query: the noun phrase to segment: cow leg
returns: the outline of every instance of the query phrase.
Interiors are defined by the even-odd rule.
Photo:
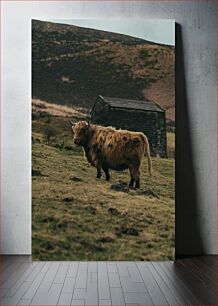
[[[97,173],[96,178],[100,179],[101,177],[101,168],[97,168]]]
[[[134,187],[134,181],[135,183],[134,174],[134,169],[133,168],[129,168],[130,172],[130,175],[131,179],[129,185],[130,189],[132,187]]]
[[[138,188],[140,188],[140,173],[139,166],[135,166],[130,168],[130,173],[131,179],[129,185],[129,187],[134,187],[134,183],[135,183],[135,187]]]
[[[103,170],[106,176],[106,181],[109,181],[110,179],[109,169],[108,169],[104,167],[102,167]]]
[[[131,178],[129,185],[129,187],[134,187],[134,182],[135,182],[133,178]]]
[[[138,168],[135,173],[135,179],[136,181],[135,186],[137,189],[140,188],[140,172],[139,168]]]
[[[139,176],[136,180],[135,188],[136,186],[136,188],[140,188],[140,179]]]
[[[140,159],[136,156],[135,160],[134,158],[133,169],[133,176],[135,180],[135,188],[138,188],[136,189],[140,188],[140,167],[141,163]]]
[[[96,178],[100,179],[101,177],[101,172],[102,164],[97,157],[98,156],[94,156],[93,161],[94,159],[94,163],[93,163],[97,170],[97,173]]]

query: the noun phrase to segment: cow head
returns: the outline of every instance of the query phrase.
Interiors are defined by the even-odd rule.
[[[85,121],[80,121],[76,123],[69,122],[71,123],[74,136],[73,137],[73,141],[76,145],[83,146],[86,144],[88,135],[88,129],[89,131],[90,124]]]

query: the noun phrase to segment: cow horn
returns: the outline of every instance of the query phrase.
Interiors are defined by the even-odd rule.
[[[69,121],[70,125],[73,126],[76,124],[70,120]]]

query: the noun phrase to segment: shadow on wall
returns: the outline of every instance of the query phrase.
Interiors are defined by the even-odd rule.
[[[175,231],[176,251],[175,249],[176,258],[187,255],[198,255],[205,254],[204,243],[201,233],[201,226],[199,218],[199,210],[197,194],[196,176],[194,169],[194,163],[192,143],[192,137],[190,127],[190,121],[188,105],[189,101],[187,99],[186,85],[184,63],[183,43],[182,36],[182,30],[180,25],[176,23],[176,217],[176,227]]]

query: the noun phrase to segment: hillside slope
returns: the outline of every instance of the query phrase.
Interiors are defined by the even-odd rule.
[[[73,144],[71,131],[67,115],[71,114],[74,120],[78,120],[78,113],[70,113],[69,108],[59,106],[54,108],[42,101],[33,101],[37,111],[52,111],[45,116],[34,116],[32,123],[32,253],[34,260],[168,260],[174,260],[175,238],[175,188],[174,179],[175,163],[174,159],[152,158],[153,170],[152,178],[148,176],[147,165],[147,157],[143,158],[141,173],[141,189],[129,189],[128,184],[130,178],[129,171],[110,171],[111,180],[107,182],[103,174],[101,179],[96,179],[96,169],[89,164],[85,158],[82,148]],[[49,137],[50,131],[54,132]]]
[[[146,98],[156,101],[167,110],[167,119],[175,121],[175,51],[173,47],[157,44],[140,39],[124,35],[91,29],[84,28],[73,26],[33,20],[32,25],[33,95],[34,98],[41,99],[51,103],[80,106],[90,108],[99,94],[113,97],[141,99]]]

